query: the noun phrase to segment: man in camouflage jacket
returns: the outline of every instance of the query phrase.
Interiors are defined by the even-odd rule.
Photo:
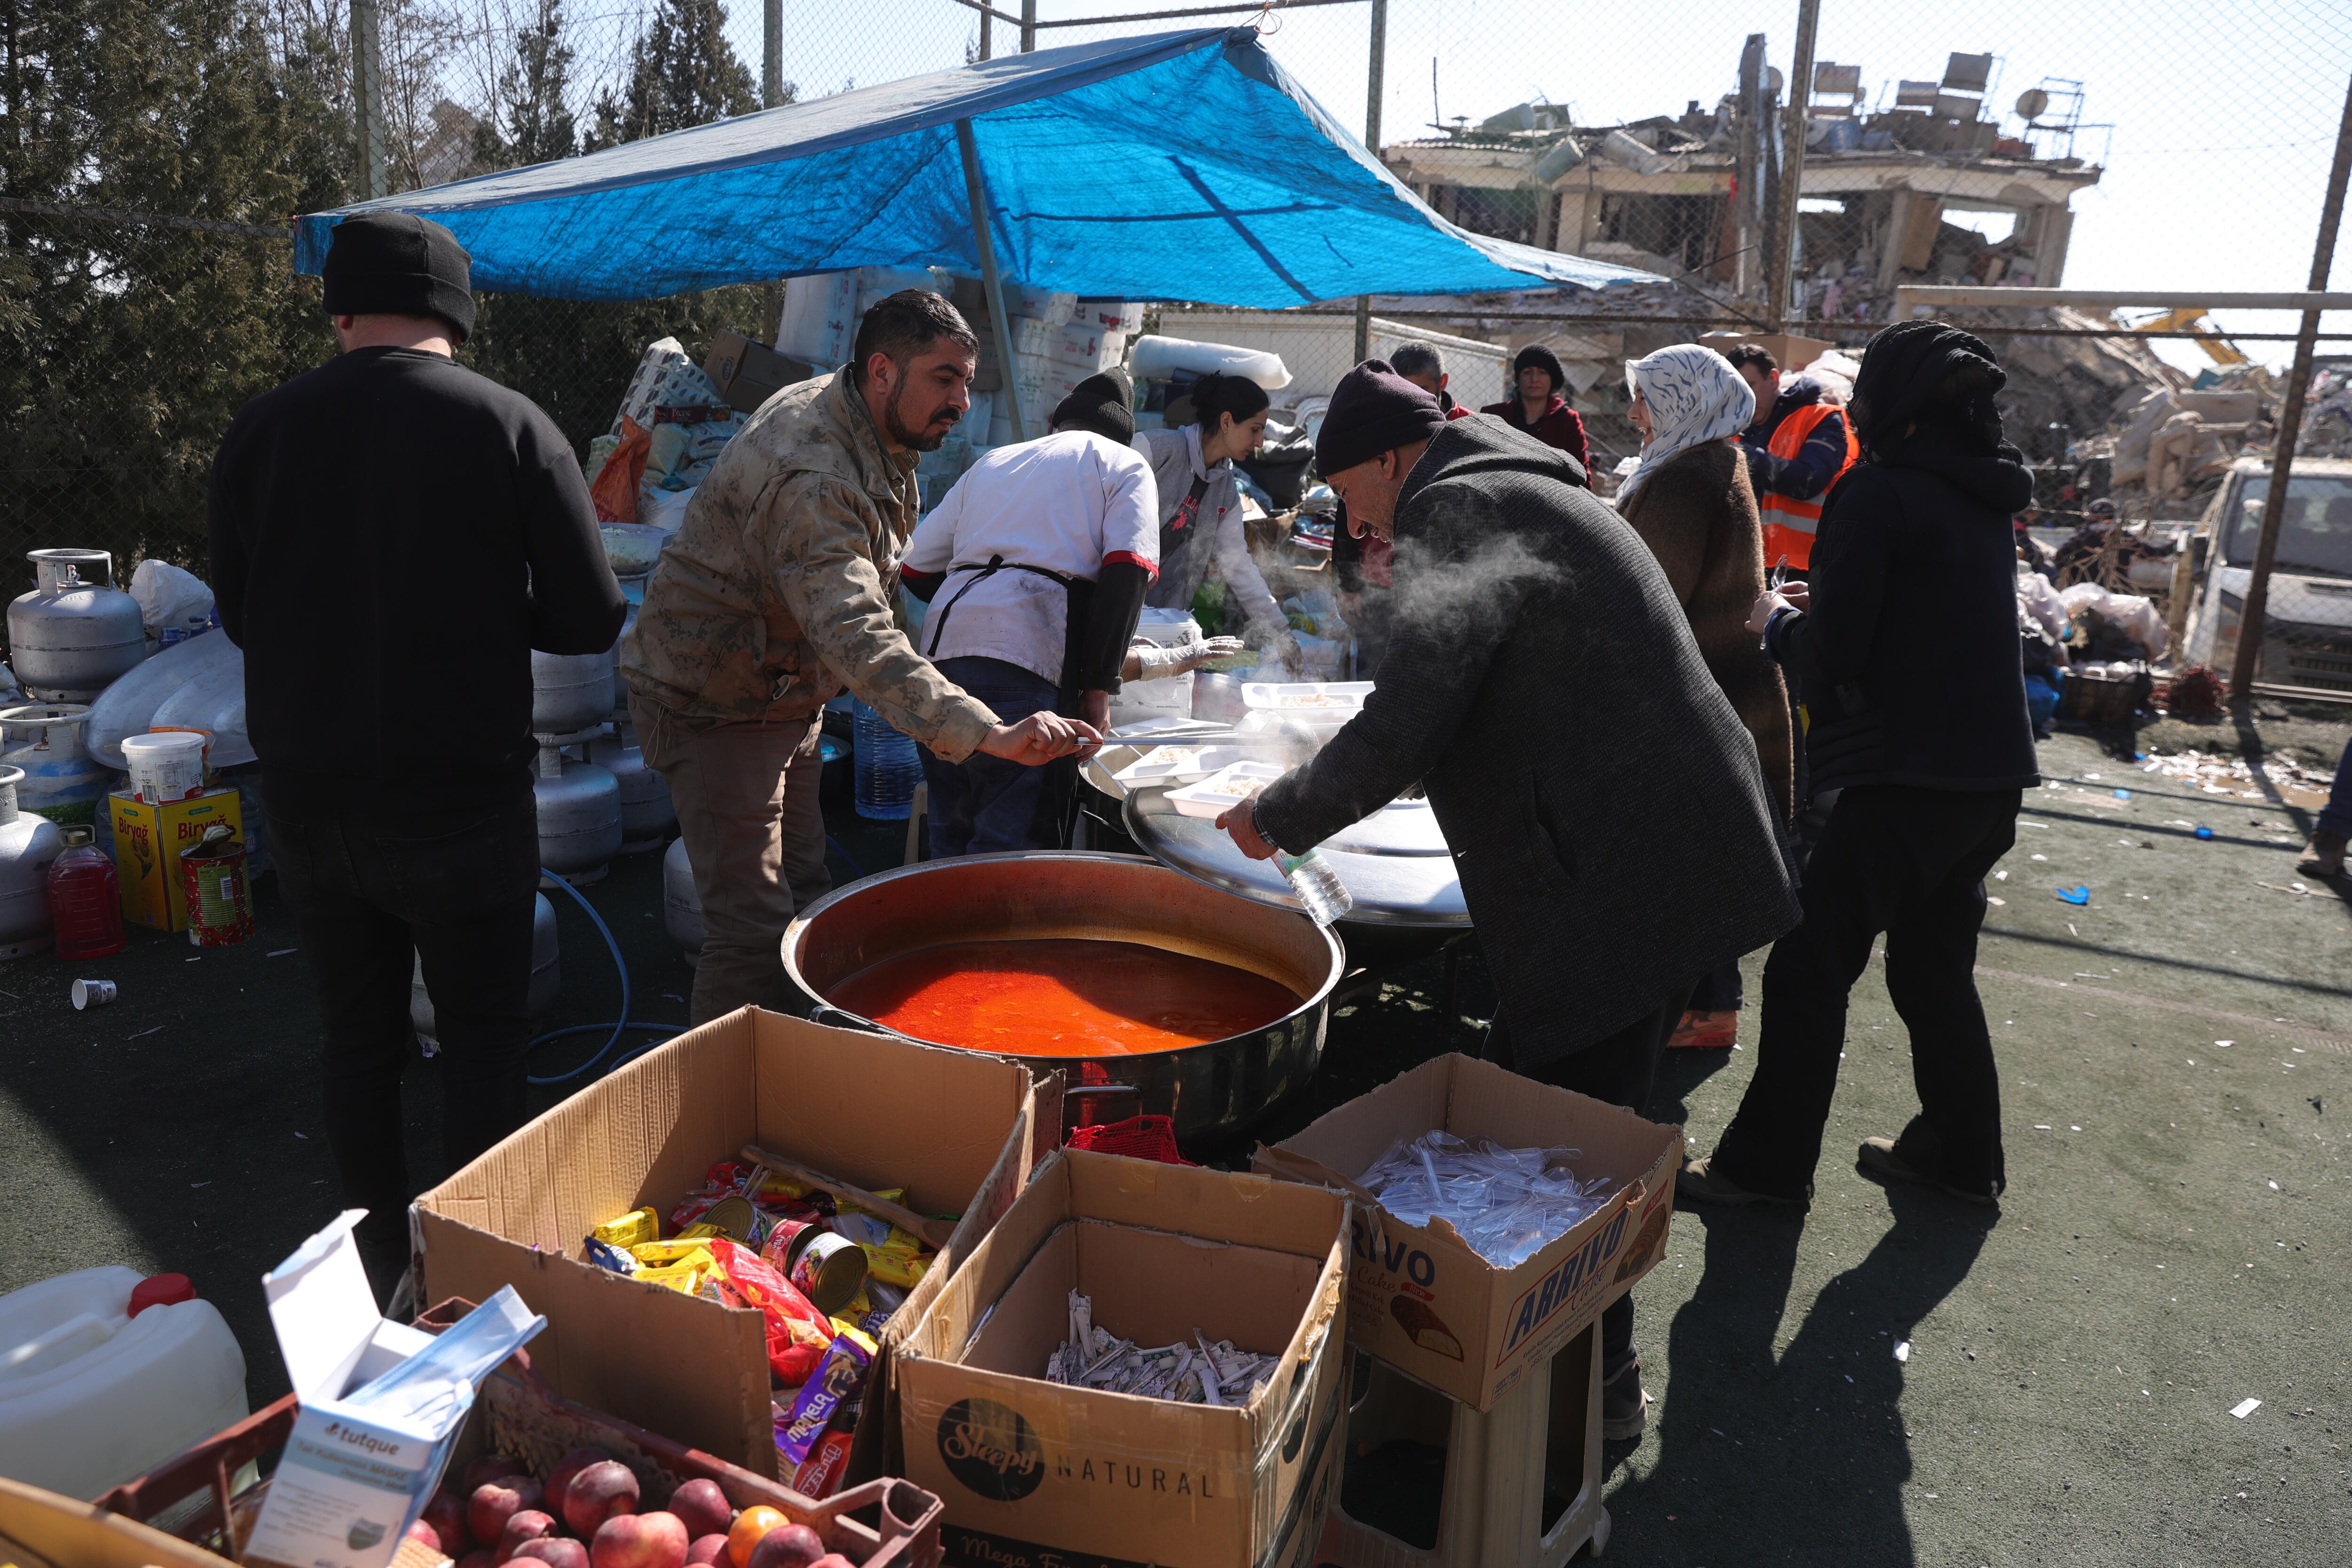
[[[698,1025],[746,1004],[789,1005],[779,942],[794,913],[830,889],[819,797],[819,721],[824,704],[846,688],[943,760],[958,763],[977,751],[1034,765],[1082,748],[1098,737],[1084,723],[1043,712],[1009,727],[919,655],[897,625],[892,606],[900,554],[918,520],[917,453],[937,448],[967,408],[977,341],[961,315],[940,296],[911,289],[879,302],[861,323],[851,364],[773,395],[735,437],[689,504],[683,527],[664,550],[619,660],[645,758],[670,785],[707,928],[689,1016]]]

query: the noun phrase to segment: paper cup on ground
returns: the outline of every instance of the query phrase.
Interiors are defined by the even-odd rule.
[[[169,731],[125,736],[121,742],[134,795],[151,804],[169,804],[191,798],[203,792],[205,738],[199,732],[185,731]]]
[[[118,987],[115,982],[100,979],[76,979],[71,985],[71,1001],[77,1011],[110,1004],[118,995]]]

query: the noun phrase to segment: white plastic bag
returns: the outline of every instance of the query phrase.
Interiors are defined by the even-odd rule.
[[[133,573],[128,590],[141,606],[143,627],[150,640],[163,641],[167,632],[177,631],[173,642],[201,634],[210,626],[215,596],[205,582],[188,572],[155,559],[142,560]]]
[[[224,632],[214,631],[166,648],[116,680],[94,701],[84,741],[92,757],[117,772],[128,770],[120,743],[126,735],[147,732],[160,706],[189,682],[223,666],[236,669],[241,681],[242,654]]]

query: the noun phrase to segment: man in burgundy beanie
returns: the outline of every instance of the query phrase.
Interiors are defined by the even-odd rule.
[[[1767,944],[1795,922],[1798,905],[1772,830],[1775,816],[1752,742],[1702,660],[1681,607],[1654,556],[1627,523],[1585,488],[1574,459],[1495,419],[1446,420],[1433,397],[1375,359],[1355,367],[1336,390],[1317,442],[1317,467],[1347,506],[1349,525],[1393,541],[1396,627],[1374,692],[1314,759],[1218,819],[1247,855],[1300,854],[1422,783],[1446,839],[1501,1002],[1485,1055],[1520,1074],[1641,1111],[1664,1044],[1699,973]],[[1646,1420],[1628,1297],[1602,1313],[1604,1433],[1636,1438]],[[1627,767],[1591,768],[1590,743],[1598,736]]]

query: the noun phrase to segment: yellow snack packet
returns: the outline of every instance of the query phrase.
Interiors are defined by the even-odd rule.
[[[867,1257],[869,1276],[888,1284],[909,1289],[919,1283],[926,1274],[931,1261],[930,1256],[893,1247],[861,1246]]]
[[[671,1240],[642,1243],[626,1249],[640,1265],[649,1268],[670,1267],[698,1261],[705,1268],[711,1267],[715,1261],[709,1248],[699,1239],[679,1238]]]
[[[703,1221],[687,1226],[678,1231],[674,1240],[686,1241],[724,1236],[729,1234],[720,1226]]]
[[[706,1249],[699,1249],[688,1258],[674,1265],[643,1268],[634,1278],[691,1295],[703,1293],[704,1286],[716,1263]]]
[[[659,1218],[656,1210],[649,1206],[635,1210],[595,1226],[592,1233],[595,1239],[614,1247],[626,1249],[639,1244],[656,1241],[659,1237]]]

